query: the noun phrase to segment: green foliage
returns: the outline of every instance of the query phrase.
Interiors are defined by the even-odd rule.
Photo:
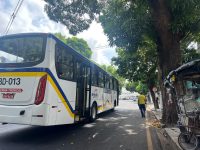
[[[55,33],[54,35],[59,39],[66,44],[66,37],[60,33]]]
[[[136,87],[136,92],[143,94],[146,94],[148,91],[147,85],[140,82],[138,82],[138,85]]]
[[[70,33],[75,34],[84,30],[88,28],[92,20],[99,19],[109,39],[111,45],[115,45],[121,48],[128,50],[136,51],[140,45],[142,45],[143,38],[147,36],[153,41],[155,41],[157,36],[158,36],[155,27],[153,26],[153,22],[157,21],[152,18],[152,7],[156,5],[158,2],[157,0],[153,1],[147,0],[148,1],[142,0],[107,0],[103,1],[93,0],[76,0],[72,1],[58,0],[59,1],[51,0],[45,0],[46,4],[45,9],[50,19],[63,24],[69,29]],[[167,0],[165,4],[170,14],[170,20],[169,29],[173,32],[174,36],[180,37],[180,40],[188,36],[193,37],[190,41],[194,40],[196,34],[199,34],[200,30],[200,5],[199,0]]]
[[[137,83],[138,82],[130,82],[126,83],[125,87],[127,91],[133,92],[136,91]]]
[[[197,53],[197,50],[193,49],[187,49],[189,48],[185,49],[184,48],[183,55],[183,63],[186,63],[196,59],[199,59],[200,57],[200,53]]]
[[[60,33],[56,33],[55,36],[58,37],[58,38],[69,46],[71,47],[80,53],[84,56],[88,58],[91,58],[92,52],[86,41],[82,39],[76,37],[68,38],[67,38]]]
[[[133,82],[139,81],[143,84],[145,84],[149,87],[153,86],[156,84],[157,78],[156,70],[157,66],[157,56],[155,50],[155,46],[151,40],[147,38],[146,39],[143,43],[143,47],[142,45],[135,53],[126,51],[126,50],[118,48],[117,50],[118,56],[118,57],[112,59],[114,63],[114,64],[118,66],[118,68],[117,72],[122,76],[130,81],[135,81]]]
[[[198,0],[169,0],[168,3],[172,17],[171,16],[172,20],[171,28],[174,34],[175,33],[179,33],[184,35],[182,36],[184,36],[189,33],[191,34],[195,34],[200,31],[200,1]]]
[[[73,38],[67,38],[66,40],[66,44],[73,48],[79,52],[83,55],[88,58],[91,58],[92,52],[86,41],[82,39],[80,39],[76,37],[71,37]]]
[[[148,1],[143,1],[138,0],[134,1],[112,0],[109,1],[107,7],[103,11],[101,17],[100,15],[100,20],[104,29],[104,31],[107,35],[109,39],[111,45],[116,45],[116,46],[130,50],[136,51],[142,43],[144,36],[148,36],[152,41],[156,41],[156,30],[153,26],[152,16]],[[200,33],[200,4],[199,0],[194,0],[190,1],[186,0],[168,0],[167,3],[168,7],[170,10],[171,20],[170,29],[176,36],[180,36],[180,40],[189,35],[194,38],[189,41],[194,40],[196,34]]]
[[[148,88],[146,84],[145,84],[140,81],[135,81],[137,82],[130,82],[126,83],[126,87],[125,85],[127,91],[133,92],[134,91],[135,91],[142,94],[146,94],[148,92]]]
[[[66,0],[45,0],[46,4],[45,6],[45,10],[47,13],[50,19],[56,21],[54,22],[59,22],[63,24],[68,28],[70,33],[74,35],[75,35],[79,32],[84,30],[88,28],[91,23],[96,17],[100,12],[101,5],[98,2],[98,0]]]
[[[138,46],[142,44],[141,42],[143,38],[143,34],[144,36],[151,27],[150,15],[151,14],[147,13],[148,9],[149,9],[147,4],[142,1],[136,0],[135,2],[119,0],[111,0],[110,2],[109,0],[107,7],[102,11],[102,15],[100,17],[100,21],[108,38],[111,45],[115,45],[124,49],[132,50],[136,51]]]
[[[153,1],[137,0],[132,1],[130,0],[107,0],[103,1],[93,0],[78,0],[70,1],[60,0],[56,1],[52,0],[45,0],[47,3],[45,9],[50,19],[63,24],[70,30],[70,33],[75,34],[84,30],[88,28],[90,23],[95,19],[99,18],[100,21],[104,29],[104,31],[107,35],[111,45],[115,45],[126,50],[135,51],[142,45],[145,37],[150,38],[155,44],[156,38],[158,36],[155,28],[152,23],[156,21],[152,19],[152,6],[158,2],[153,3]],[[200,33],[200,5],[199,0],[169,0],[165,2],[170,13],[170,20],[169,29],[173,32],[174,36],[180,37],[180,40],[187,37],[190,37],[189,42],[198,41],[200,36],[195,36]],[[152,3],[153,5],[149,5]]]

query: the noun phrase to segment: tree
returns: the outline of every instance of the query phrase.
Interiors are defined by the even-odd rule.
[[[143,93],[141,94],[147,93],[148,89],[147,85],[142,83],[142,82],[139,81],[137,84],[136,88],[136,92]]]
[[[84,56],[90,59],[92,54],[92,52],[86,41],[84,39],[76,38],[78,37],[67,38],[60,33],[55,33],[55,36],[58,37],[58,38],[69,46],[71,47],[80,53]]]
[[[66,37],[60,33],[55,33],[54,35],[59,39],[66,44]]]
[[[199,59],[200,58],[200,54],[199,52],[198,54],[196,49],[184,49],[183,54],[183,63],[186,63],[196,59]]]
[[[125,87],[127,91],[133,92],[136,91],[137,83],[138,82],[130,82],[126,83]]]
[[[109,2],[106,9],[104,9],[103,14],[100,18],[102,24],[105,32],[108,36],[111,44],[117,45],[118,47],[122,47],[129,51],[137,51],[142,44],[146,36],[152,40],[155,43],[158,54],[158,62],[159,66],[158,71],[161,77],[160,81],[163,81],[164,79],[170,71],[178,67],[182,62],[182,52],[180,48],[180,44],[181,40],[189,37],[193,37],[200,31],[199,27],[199,23],[200,17],[199,18],[200,11],[199,9],[200,5],[198,0],[190,1],[182,0],[184,1],[176,0],[149,0],[145,1],[143,0],[127,1],[117,0],[113,0]],[[173,103],[168,103],[168,96],[165,89],[162,85],[164,83],[160,83],[162,91],[163,107],[163,122],[169,124],[177,122],[176,100],[173,96]]]
[[[112,59],[114,63],[114,64],[118,66],[118,70],[119,75],[127,79],[133,83],[139,83],[135,86],[136,91],[140,93],[140,92],[144,93],[146,91],[147,93],[146,88],[150,91],[151,96],[153,100],[155,109],[156,108],[158,108],[158,104],[156,100],[155,94],[152,88],[157,86],[157,76],[156,69],[158,65],[157,64],[157,56],[155,50],[155,46],[151,40],[146,38],[142,45],[135,53],[121,49],[117,49],[118,56],[117,57]],[[138,87],[146,87],[141,89],[141,88]],[[139,88],[140,90],[137,89]]]
[[[50,19],[54,20],[55,22],[59,22],[65,25],[69,30],[70,34],[76,35],[77,33],[89,28],[89,26],[91,23],[96,17],[100,12],[100,9],[102,4],[98,3],[98,0],[75,0],[71,1],[61,0],[45,0],[47,3],[45,7],[45,11],[46,11]]]
[[[45,0],[47,3],[45,11],[46,10],[50,18],[67,26],[71,33],[76,33],[88,28],[90,23],[99,15],[103,17],[101,20],[105,32],[108,36],[111,45],[116,45],[127,50],[137,51],[144,37],[147,36],[156,44],[156,49],[158,53],[158,60],[159,68],[158,70],[162,81],[170,71],[179,66],[182,62],[180,44],[181,40],[188,37],[194,38],[200,31],[200,5],[199,0],[133,0],[110,0],[106,1],[90,0],[78,0],[67,2],[63,0],[56,1],[50,0]],[[164,123],[176,123],[177,119],[176,110],[176,102],[174,98],[172,103],[168,105],[166,90],[162,86],[163,106],[163,119]],[[102,5],[104,1],[107,5]],[[102,11],[99,10],[103,7]],[[161,82],[160,85],[164,85]]]
[[[145,84],[140,81],[136,81],[138,82],[130,82],[126,83],[126,90],[131,91],[129,92],[134,92],[135,91],[139,93],[147,93],[148,92],[148,88],[146,84]]]

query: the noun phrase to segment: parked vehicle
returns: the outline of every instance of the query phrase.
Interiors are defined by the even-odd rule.
[[[130,100],[137,101],[138,100],[137,96],[134,96],[130,97]]]
[[[176,95],[178,105],[177,106],[179,120],[178,121],[178,125],[180,129],[181,132],[178,138],[179,145],[180,145],[182,149],[187,150],[196,150],[199,148],[200,126],[200,59],[185,64],[174,70],[170,72],[165,81],[165,86],[169,89],[171,93]]]

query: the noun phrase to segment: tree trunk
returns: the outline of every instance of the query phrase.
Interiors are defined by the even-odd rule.
[[[158,109],[159,109],[158,100],[156,99],[155,92],[154,93],[153,88],[155,85],[150,83],[149,81],[148,86],[148,88],[151,95],[154,106],[155,110]]]
[[[153,90],[152,91],[152,87],[149,88],[149,89],[152,99],[154,106],[155,111],[157,109],[156,100],[155,94]]]
[[[152,9],[153,24],[154,24],[156,34],[157,46],[159,61],[159,65],[161,72],[161,80],[164,81],[164,79],[168,74],[170,71],[178,67],[181,63],[181,57],[180,42],[180,38],[177,34],[173,34],[171,30],[171,17],[170,12],[167,7],[165,0],[149,0],[149,3]],[[173,95],[172,95],[171,99],[169,93],[167,93],[166,89],[161,85],[162,96],[163,104],[163,117],[162,119],[165,124],[174,124],[176,123],[178,118],[177,116],[176,105],[176,101]]]

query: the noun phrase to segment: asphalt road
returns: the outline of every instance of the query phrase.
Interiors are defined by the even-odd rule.
[[[4,125],[0,125],[0,150],[160,150],[161,146],[154,128],[149,128],[146,123],[148,120],[141,117],[140,113],[138,109],[137,104],[132,101],[120,101],[120,106],[118,106],[114,112],[108,112],[100,115],[98,119],[95,123],[88,124],[70,125],[47,127],[28,126],[22,125],[14,125],[10,124]]]

